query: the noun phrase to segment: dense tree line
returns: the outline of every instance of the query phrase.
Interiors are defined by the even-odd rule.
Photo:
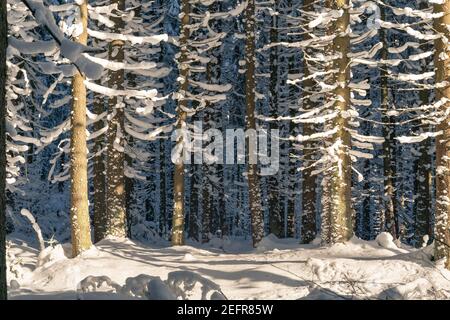
[[[251,239],[254,247],[269,233],[282,237],[295,237],[305,245],[320,236],[323,245],[347,241],[354,236],[369,240],[386,231],[397,240],[418,247],[434,242],[436,259],[444,259],[450,269],[449,182],[449,50],[450,1],[360,0],[200,1],[178,0],[143,2],[138,0],[76,1],[7,0],[0,9],[2,49],[0,75],[1,127],[0,133],[2,162],[0,193],[0,298],[6,298],[5,232],[17,229],[30,234],[18,213],[24,207],[33,212],[47,239],[71,240],[74,257],[108,236],[127,237],[145,242],[159,237],[181,246],[186,240],[204,242],[223,237]],[[225,156],[211,146],[222,138],[203,134],[207,129],[251,131],[242,147],[250,153],[232,164],[224,162]],[[268,164],[251,162],[263,133],[278,130],[281,139],[268,141],[271,156],[276,150],[276,172],[267,175],[260,173]],[[239,150],[239,140],[225,146]],[[9,30],[6,25],[6,5],[8,9]],[[190,132],[200,140],[191,141]]]

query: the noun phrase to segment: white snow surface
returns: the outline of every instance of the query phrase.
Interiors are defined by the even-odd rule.
[[[387,234],[383,233],[374,241],[365,241],[354,238],[349,242],[322,248],[317,240],[310,245],[299,245],[296,239],[278,239],[272,235],[264,238],[258,249],[253,249],[247,240],[212,239],[209,244],[172,247],[164,241],[156,240],[151,245],[138,243],[127,239],[107,238],[76,258],[70,258],[70,244],[54,244],[40,253],[19,239],[10,238],[8,252],[9,299],[171,299],[178,295],[169,289],[185,280],[204,283],[202,289],[219,290],[229,299],[425,299],[450,299],[450,272],[445,270],[441,262],[431,262],[432,246],[418,249],[403,246],[399,248]],[[187,296],[195,300],[201,297]],[[151,292],[144,295],[145,289]]]

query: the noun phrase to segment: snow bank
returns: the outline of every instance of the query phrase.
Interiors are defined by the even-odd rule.
[[[299,245],[297,239],[278,239],[272,235],[264,238],[259,249],[252,248],[250,240],[226,239],[213,241],[222,248],[206,245],[172,247],[163,242],[146,246],[127,239],[107,238],[76,258],[69,258],[68,246],[62,245],[46,248],[40,255],[33,249],[15,240],[8,249],[8,276],[18,281],[10,284],[10,298],[15,299],[165,299],[296,299],[450,299],[450,273],[442,264],[431,261],[430,247],[418,249],[406,247],[398,248],[388,234],[382,234],[374,241],[364,241],[356,238],[328,247],[313,245]],[[17,268],[17,263],[22,257],[28,266]],[[226,245],[228,241],[234,243],[231,254]],[[17,278],[13,273],[14,267],[17,272]]]

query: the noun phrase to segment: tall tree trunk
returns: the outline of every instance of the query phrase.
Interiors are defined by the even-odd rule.
[[[445,259],[445,267],[450,270],[450,202],[449,198],[450,178],[450,163],[448,159],[450,158],[450,130],[449,123],[450,119],[447,116],[437,127],[437,132],[443,132],[436,139],[436,212],[435,223],[436,227],[435,234],[435,259]],[[445,0],[440,4],[434,4],[434,12],[445,14],[441,17],[435,19],[434,28],[442,37],[435,40],[435,58],[436,84],[438,84],[449,81],[450,59],[450,51],[448,45],[448,39],[450,39],[450,33],[448,27],[450,24],[450,0]],[[450,99],[450,87],[447,82],[445,87],[436,89],[436,99]],[[445,108],[450,108],[448,100],[445,105]]]
[[[296,236],[296,201],[299,184],[297,171],[298,165],[297,155],[298,153],[295,141],[289,139],[289,162],[288,185],[288,193],[286,221],[285,220],[286,230],[285,237],[292,238]],[[295,53],[292,53],[289,59],[289,74],[297,75],[301,72]],[[298,135],[297,128],[298,126],[293,121],[289,121],[289,135],[294,136]],[[293,99],[299,91],[296,87],[291,85],[289,88],[289,101],[293,101],[294,104],[296,99]],[[297,112],[293,105],[289,105],[289,115],[292,119],[295,117]],[[288,2],[288,8],[292,8],[294,1],[290,0]]]
[[[199,229],[198,231],[199,223],[198,219],[199,217],[199,188],[198,173],[200,170],[198,165],[193,163],[191,166],[191,183],[190,187],[191,193],[190,197],[189,216],[188,237],[196,241],[199,241]]]
[[[349,0],[336,0],[333,4],[333,9],[338,10],[342,10],[343,14],[336,21],[334,25],[334,30],[336,37],[333,41],[333,53],[340,53],[340,57],[334,60],[334,69],[339,70],[334,76],[334,82],[338,85],[334,91],[335,107],[339,114],[334,121],[334,126],[338,131],[333,137],[333,141],[338,159],[335,170],[331,176],[330,182],[331,204],[331,219],[330,223],[331,233],[331,243],[346,241],[352,237],[353,233],[353,223],[351,203],[351,160],[349,154],[351,147],[351,138],[348,129],[348,121],[345,113],[349,110],[350,104],[350,90],[349,86],[350,76],[350,67],[348,55],[350,47],[350,40],[348,30],[350,25]]]
[[[165,139],[159,139],[159,157],[160,173],[159,171],[160,179],[160,187],[159,191],[160,195],[159,228],[159,232],[162,237],[166,239],[167,234],[166,230],[168,222],[167,214],[166,201],[166,170],[164,169],[166,166],[165,143]]]
[[[279,186],[280,184],[278,172],[267,177],[268,189],[269,223],[269,232],[281,238],[283,234],[283,229],[280,204],[280,190]],[[278,46],[275,46],[270,49],[270,116],[276,118],[279,114],[279,70],[278,66],[279,58],[279,53]],[[272,22],[270,32],[270,39],[271,43],[278,43],[278,15],[272,15]],[[270,121],[270,130],[280,129],[276,121]],[[278,9],[277,1],[275,1],[273,10],[277,13]]]
[[[132,240],[132,228],[133,220],[132,213],[133,195],[133,191],[134,187],[133,178],[131,177],[124,176],[125,182],[125,199],[126,221],[127,225],[126,226],[127,237]],[[133,158],[129,154],[125,154],[125,166],[132,168],[133,164]],[[127,144],[130,148],[133,144],[134,138],[128,135],[126,139],[127,140]],[[131,84],[131,79],[130,82]]]
[[[94,190],[93,197],[94,202],[93,205],[94,233],[94,241],[97,242],[105,238],[106,214],[106,196],[105,192],[106,188],[105,173],[105,158],[103,150],[105,143],[105,137],[103,134],[95,139],[93,151],[94,155],[93,160],[93,186]],[[94,94],[93,112],[98,115],[105,111],[105,102],[104,97],[98,94]],[[94,123],[94,132],[102,129],[105,124],[103,120],[100,120]]]
[[[246,102],[246,129],[256,130],[256,118],[255,120],[256,104],[255,94],[256,88],[256,48],[255,35],[256,31],[255,14],[255,0],[249,0],[245,12],[245,19],[246,41],[245,48],[246,72],[245,86]],[[249,194],[249,201],[251,220],[253,246],[256,247],[264,235],[264,219],[261,208],[261,193],[260,189],[257,164],[249,164],[247,174]],[[257,151],[249,148],[249,153]]]
[[[125,182],[125,208],[126,212],[127,232],[127,237],[132,240],[132,227],[133,223],[132,210],[133,198],[134,182],[132,177],[124,176]],[[127,78],[129,86],[133,88],[137,87],[137,78],[136,74],[132,71],[127,74]],[[133,159],[127,151],[124,159],[126,168],[133,168]],[[134,143],[134,138],[128,134],[125,140],[127,145],[130,150]],[[140,19],[141,15],[141,7],[136,7],[134,10],[134,16]]]
[[[431,139],[426,139],[419,144],[418,149],[420,154],[419,158],[416,162],[414,193],[415,199],[414,203],[415,233],[415,242],[417,247],[421,247],[424,243],[424,236],[428,235],[430,239],[432,234],[431,230],[432,222],[432,166],[431,145]],[[429,90],[422,89],[419,94],[420,100],[422,105],[426,105],[429,104]],[[428,131],[433,128],[425,124],[423,131]]]
[[[384,211],[382,217],[383,224],[382,227],[382,231],[388,231],[395,239],[398,238],[398,231],[396,215],[397,216],[395,201],[395,193],[396,161],[394,156],[395,150],[395,128],[392,126],[396,123],[388,113],[391,107],[389,100],[389,91],[387,65],[385,65],[380,71],[381,108],[383,113],[383,135],[384,139],[383,148],[384,185]],[[384,28],[381,28],[379,35],[383,45],[380,58],[386,61],[388,58],[388,48],[386,32]],[[385,12],[385,8],[381,5],[381,20],[386,20]]]
[[[71,221],[72,251],[73,258],[83,251],[88,249],[92,246],[91,238],[88,199],[87,153],[86,130],[86,89],[84,83],[84,76],[78,73],[73,77],[72,86],[72,95],[73,97],[71,122],[72,126],[71,137],[71,165],[70,169],[71,179],[71,207],[70,211]],[[88,18],[87,1],[85,1],[79,6],[80,12],[80,18],[83,30],[79,37],[75,40],[80,43],[86,45],[87,43],[87,26]]]
[[[209,170],[208,165],[203,165],[202,189],[202,243],[209,242],[211,233],[212,215],[213,212],[212,207],[212,190],[211,183],[208,178]]]
[[[419,144],[419,149],[420,155],[416,165],[414,190],[415,200],[414,206],[415,230],[415,241],[417,247],[421,247],[424,243],[424,236],[428,235],[430,237],[432,234],[431,230],[432,222],[432,207],[431,197],[432,183],[432,173],[431,169],[432,163],[432,158],[430,153],[431,145],[431,139],[427,139]],[[425,130],[428,130],[428,125]]]
[[[301,242],[304,244],[310,243],[315,238],[316,234],[316,177],[312,173],[314,168],[310,166],[314,163],[314,150],[316,147],[313,141],[308,141],[304,143],[303,150],[303,163],[305,168],[302,173],[303,177],[302,186],[302,201],[301,230]],[[304,110],[310,110],[317,107],[317,102],[311,97],[315,84],[315,80],[311,78],[303,81],[303,92]],[[307,136],[311,135],[316,131],[313,124],[304,123],[303,126],[303,135]],[[304,0],[303,9],[306,12],[313,12],[315,0]],[[307,59],[304,56],[303,61],[303,67],[304,77],[306,78],[312,74],[310,70],[311,67],[308,63]],[[310,35],[306,34],[305,36],[305,40],[310,39]],[[306,49],[306,53],[311,54],[310,51]]]
[[[6,1],[1,1],[0,6],[0,166],[1,164],[0,171],[0,300],[7,300],[7,288],[6,265],[6,202],[5,186],[6,180],[6,138],[5,134],[6,116],[6,102],[5,98],[6,78],[6,59],[7,37],[8,24],[7,23],[7,16]]]
[[[107,145],[106,180],[106,200],[107,208],[106,217],[105,236],[127,237],[126,211],[126,197],[124,168],[125,166],[125,157],[123,149],[124,145],[124,102],[122,97],[110,97],[108,104],[109,119],[108,128],[106,135]],[[119,40],[115,40],[111,42],[109,49],[109,60],[114,61],[123,62],[124,58],[123,41]],[[116,89],[123,89],[124,77],[124,70],[110,71],[109,78],[109,87]],[[124,22],[121,17],[113,17],[110,18],[115,24],[113,32],[120,33],[124,30]],[[125,9],[125,0],[112,0],[110,4],[117,4],[120,11]]]
[[[180,40],[180,46],[179,67],[181,80],[179,93],[182,96],[178,98],[179,104],[177,110],[177,121],[176,130],[186,130],[186,123],[187,115],[185,111],[187,107],[186,93],[188,88],[189,65],[188,56],[189,52],[188,47],[188,42],[190,34],[190,31],[188,27],[190,23],[190,5],[188,0],[183,0],[181,6],[181,11],[183,15],[181,19]],[[182,154],[180,154],[178,160],[175,164],[174,177],[174,203],[172,227],[172,245],[184,245],[184,216],[185,212],[184,205],[184,199],[185,189],[184,185],[185,167]],[[176,142],[177,145],[184,144],[183,135],[181,134]]]
[[[414,204],[415,230],[415,245],[421,248],[424,244],[424,236],[428,235],[429,239],[431,239],[432,231],[432,183],[433,185],[432,170],[433,159],[431,152],[432,143],[431,139],[426,139],[419,144],[418,149],[420,154],[419,158],[416,162],[414,192],[415,199]],[[428,105],[430,102],[430,90],[426,89],[422,89],[419,94],[421,105]],[[424,52],[432,50],[432,46],[427,41],[423,40],[421,42],[421,48]],[[422,63],[422,69],[424,73],[429,71],[429,60],[425,59]],[[423,1],[419,5],[419,10],[426,10],[429,5],[427,2]],[[423,125],[420,129],[427,132],[433,130],[432,126],[428,125]]]
[[[213,216],[213,188],[212,183],[209,176],[213,174],[213,171],[210,164],[205,163],[201,165],[202,173],[202,239],[202,243],[206,243],[209,242],[211,233],[213,232],[212,228]],[[205,104],[205,108],[203,112],[203,130],[207,131],[210,127],[210,121],[211,119],[210,114],[213,114],[213,104],[206,100]],[[208,62],[206,68],[206,82],[211,84],[212,78],[213,66],[213,62]],[[210,12],[215,12],[215,5],[212,5],[208,7]]]

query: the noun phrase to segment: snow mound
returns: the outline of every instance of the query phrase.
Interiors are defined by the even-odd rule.
[[[182,261],[195,261],[197,260],[191,253],[187,253],[183,256]]]
[[[393,237],[390,233],[386,232],[382,232],[377,236],[375,241],[376,241],[378,245],[384,248],[389,249],[398,249],[398,247],[395,243]]]
[[[203,300],[227,300],[222,292],[219,285],[195,273],[188,271],[178,271],[169,273],[167,281],[163,281],[160,277],[156,277],[144,274],[127,278],[124,286],[119,285],[106,276],[88,276],[79,283],[77,290],[79,300],[87,297],[93,297],[92,293],[103,293],[116,294],[124,299],[134,298],[137,299],[160,300],[175,300],[179,299],[188,300],[192,299]]]
[[[278,250],[287,249],[291,249],[297,247],[298,247],[298,243],[292,243],[291,239],[281,239],[277,237],[277,236],[273,234],[269,234],[269,235],[263,238],[259,243],[256,249],[256,251],[261,252],[272,251],[276,249]]]
[[[68,258],[62,245],[60,244],[59,244],[55,246],[54,247],[50,246],[41,251],[38,257],[37,263],[36,267],[48,267],[52,264],[66,259]]]
[[[450,295],[449,292],[437,289],[430,281],[424,278],[420,278],[411,282],[393,287],[387,289],[380,294],[378,298],[385,300],[420,300],[425,299],[428,297],[434,297],[438,299],[450,299]]]

